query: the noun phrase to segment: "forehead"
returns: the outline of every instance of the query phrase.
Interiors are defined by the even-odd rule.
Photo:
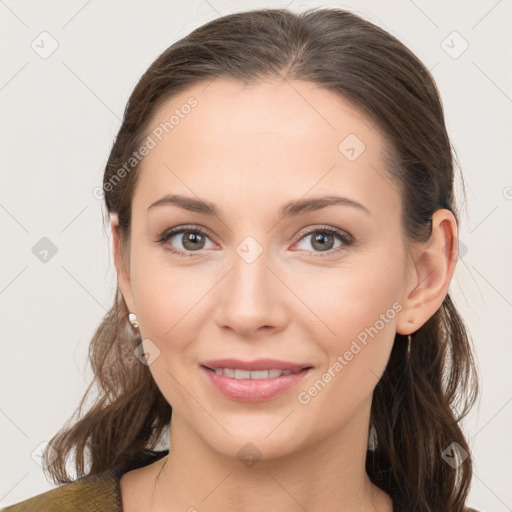
[[[143,159],[140,170],[141,174],[135,195],[133,209],[146,206],[167,193],[194,195],[224,204],[246,205],[267,203],[280,205],[287,199],[338,192],[367,204],[393,211],[399,208],[399,195],[386,170],[383,158],[384,138],[372,121],[342,97],[309,82],[276,80],[257,82],[248,86],[228,80],[217,79],[212,82],[196,84],[163,104],[155,114],[146,133],[154,146]]]

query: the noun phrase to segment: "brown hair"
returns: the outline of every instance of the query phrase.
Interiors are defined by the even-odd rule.
[[[129,99],[119,131],[103,173],[106,211],[118,214],[125,257],[130,234],[131,206],[138,174],[138,164],[112,186],[113,180],[147,136],[147,127],[161,104],[193,85],[223,77],[245,84],[268,78],[309,81],[350,101],[380,127],[389,147],[389,171],[400,185],[403,200],[402,226],[409,240],[426,241],[431,233],[431,215],[440,207],[451,209],[459,223],[453,192],[456,158],[447,133],[439,94],[431,74],[412,52],[388,32],[354,14],[345,10],[317,8],[298,14],[279,9],[263,9],[227,15],[203,25],[165,50],[142,76]],[[459,422],[475,403],[479,390],[475,363],[466,329],[448,293],[438,311],[414,333],[410,361],[406,361],[407,337],[397,334],[386,370],[374,390],[370,422],[371,457],[367,460],[367,472],[375,484],[407,504],[409,512],[463,512],[472,476],[472,456]],[[156,447],[169,425],[172,410],[155,383],[148,368],[134,357],[134,348],[142,341],[128,323],[128,310],[118,287],[114,303],[93,336],[89,356],[95,376],[75,413],[79,415],[94,383],[100,393],[83,417],[65,425],[49,443],[59,456],[47,469],[55,483],[71,482],[64,466],[73,449],[76,453],[74,464],[78,477],[85,475],[84,463],[91,462],[87,474],[99,473]],[[455,441],[469,456],[455,469],[441,455]],[[44,460],[50,461],[48,448]]]

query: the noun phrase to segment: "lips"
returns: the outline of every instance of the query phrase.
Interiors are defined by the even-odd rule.
[[[311,373],[311,368],[299,370],[294,373],[284,374],[271,378],[245,378],[244,374],[241,378],[231,377],[212,369],[202,365],[200,366],[201,374],[206,377],[206,381],[219,393],[230,400],[242,402],[250,402],[254,403],[263,402],[276,398],[290,390],[296,386]],[[248,370],[237,369],[235,372],[252,372]],[[265,371],[263,370],[257,370],[256,372]]]
[[[231,358],[204,361],[199,365],[202,374],[206,377],[206,381],[223,396],[235,401],[250,402],[264,402],[275,398],[296,386],[309,375],[312,367],[309,363],[298,363],[273,359],[262,359],[251,361],[244,361]]]

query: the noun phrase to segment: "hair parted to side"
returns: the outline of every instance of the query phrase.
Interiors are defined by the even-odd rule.
[[[160,105],[193,85],[220,77],[248,84],[263,79],[299,80],[312,82],[348,100],[382,129],[388,149],[388,170],[400,187],[403,206],[402,224],[409,241],[426,241],[431,233],[430,217],[440,207],[449,208],[459,221],[453,192],[456,157],[448,138],[440,96],[430,72],[407,47],[386,31],[356,15],[340,9],[316,8],[297,14],[281,9],[252,10],[220,17],[200,27],[165,50],[141,77],[128,101],[121,126],[107,162],[103,180],[107,213],[118,213],[124,255],[128,260],[132,200],[139,170],[138,164],[112,188],[106,186],[148,135],[147,128]],[[376,456],[369,458],[366,469],[373,482],[392,496],[402,496],[410,512],[463,512],[473,473],[471,452],[459,423],[474,405],[479,392],[476,366],[466,328],[448,293],[440,309],[414,333],[410,361],[406,361],[407,337],[397,334],[386,370],[374,390],[370,422],[370,447]],[[74,452],[77,477],[99,473],[156,447],[171,420],[172,409],[158,389],[147,366],[138,361],[132,352],[142,339],[129,328],[127,307],[118,287],[113,305],[95,332],[90,345],[89,358],[95,375],[75,413],[78,417],[69,421],[51,440],[44,454],[48,472],[55,483],[71,482],[65,464]],[[468,459],[453,469],[441,455],[454,441],[468,453]],[[82,410],[94,384],[98,389],[98,396],[82,417]],[[52,449],[59,453],[55,461],[49,465]]]

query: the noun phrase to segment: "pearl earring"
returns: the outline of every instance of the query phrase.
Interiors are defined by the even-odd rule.
[[[136,318],[136,315],[132,313],[130,313],[129,316],[129,320],[132,325],[134,328],[138,328],[139,327],[139,323]]]

